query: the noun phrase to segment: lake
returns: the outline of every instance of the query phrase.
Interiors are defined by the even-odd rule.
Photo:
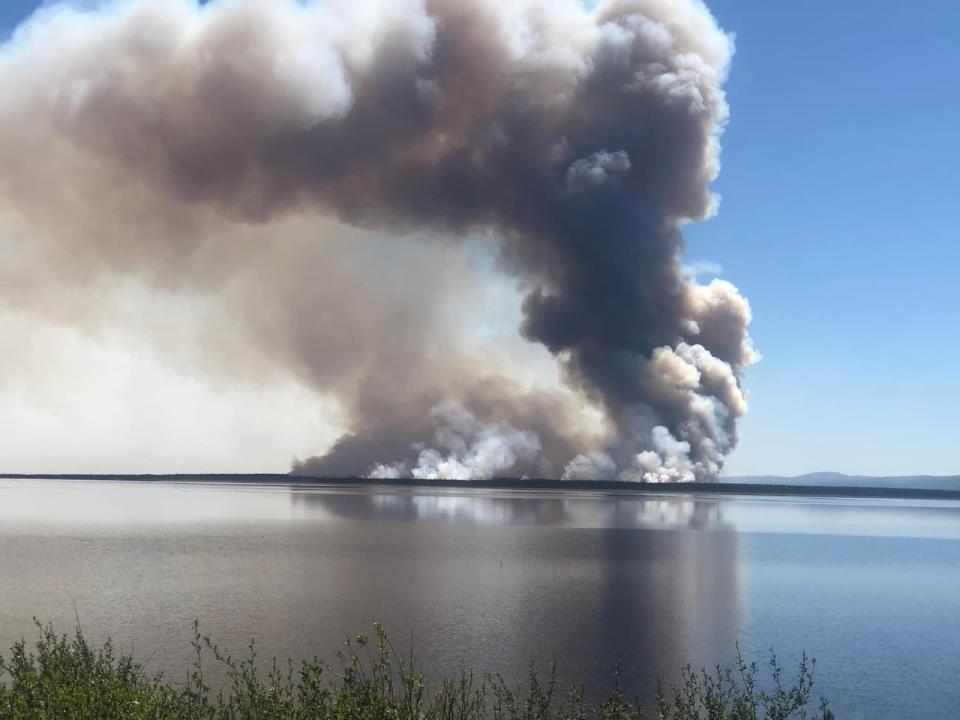
[[[465,666],[522,679],[529,660],[557,661],[561,678],[580,680],[595,691],[606,690],[620,656],[629,691],[648,695],[658,676],[671,683],[681,666],[732,662],[738,642],[746,656],[762,661],[771,647],[791,670],[802,650],[817,658],[815,694],[825,694],[840,718],[957,718],[960,714],[960,502],[859,500],[692,495],[648,496],[595,492],[515,491],[24,480],[0,480],[0,647],[32,634],[34,615],[69,633],[79,619],[87,636],[98,641],[108,636],[173,682],[181,680],[190,660],[191,620],[198,617],[202,631],[238,655],[254,637],[262,657],[331,657],[345,634],[368,630],[382,620],[399,650],[412,647],[428,673]]]

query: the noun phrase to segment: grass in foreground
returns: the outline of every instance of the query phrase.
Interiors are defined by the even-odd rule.
[[[679,686],[656,697],[653,710],[646,714],[637,700],[629,700],[620,689],[619,677],[607,698],[596,705],[585,702],[582,686],[559,691],[554,670],[541,678],[532,665],[525,685],[513,687],[499,673],[477,677],[464,670],[432,687],[414,670],[412,658],[404,660],[393,649],[381,626],[376,625],[373,639],[361,635],[347,641],[336,666],[317,661],[258,668],[254,646],[241,662],[225,655],[194,627],[196,660],[187,687],[175,687],[158,676],[148,676],[130,656],[117,653],[110,642],[99,648],[91,647],[79,630],[72,638],[55,634],[51,627],[38,624],[39,636],[32,650],[22,641],[14,646],[8,658],[0,657],[0,720],[62,719],[67,720],[175,719],[192,720],[654,720],[834,720],[823,699],[817,709],[811,708],[814,663],[802,658],[791,687],[785,687],[783,671],[772,656],[770,661],[771,677],[768,690],[758,689],[756,665],[739,660],[735,670],[694,671],[686,667]],[[209,687],[204,660],[217,662],[228,676],[226,689],[215,691]]]

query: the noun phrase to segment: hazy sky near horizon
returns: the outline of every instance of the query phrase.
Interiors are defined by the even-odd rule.
[[[714,187],[723,198],[718,216],[688,229],[690,262],[715,262],[752,302],[752,333],[763,360],[747,372],[751,411],[740,425],[741,444],[728,461],[727,474],[793,474],[821,470],[869,474],[960,474],[960,450],[955,441],[960,378],[953,367],[960,352],[960,302],[955,275],[960,259],[955,213],[960,161],[960,100],[954,90],[960,59],[960,4],[947,0],[921,3],[816,0],[771,3],[766,0],[713,0],[707,3],[724,29],[736,35],[736,53],[727,87],[731,118],[722,142],[723,169]],[[319,451],[330,432],[320,407],[298,387],[210,387],[154,361],[141,362],[122,349],[89,347],[94,340],[60,338],[50,329],[50,347],[83,347],[91,361],[86,384],[77,391],[99,410],[65,447],[66,425],[57,430],[55,403],[46,415],[22,398],[5,397],[0,432],[43,437],[37,446],[8,448],[19,459],[9,471],[175,469],[163,464],[180,452],[196,470],[286,470],[290,457]],[[129,426],[130,398],[153,398],[133,405],[146,437],[167,439],[139,449],[142,466],[103,467],[110,445],[89,456],[90,441]],[[0,5],[0,27],[7,33],[37,5],[29,0],[8,0]],[[186,403],[209,431],[210,441],[199,446],[191,423],[161,421]],[[42,446],[60,448],[53,468],[42,458],[29,468],[22,459]],[[241,409],[257,406],[268,394],[277,414],[250,418]],[[253,467],[236,468],[231,462],[240,447]]]

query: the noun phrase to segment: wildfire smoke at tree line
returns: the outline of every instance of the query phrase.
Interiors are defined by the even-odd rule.
[[[191,0],[131,0],[92,10],[56,5],[38,11],[0,52],[0,72],[10,81],[0,102],[1,217],[19,262],[5,266],[0,300],[14,309],[92,332],[110,323],[140,327],[162,351],[171,332],[155,319],[117,311],[117,288],[181,299],[205,310],[194,321],[199,349],[188,361],[194,371],[249,377],[266,373],[292,376],[335,402],[345,433],[324,454],[295,463],[297,473],[476,478],[503,474],[585,479],[704,480],[715,478],[736,441],[736,420],[747,411],[741,372],[757,359],[748,334],[750,307],[732,284],[717,279],[703,285],[683,263],[682,225],[711,216],[717,204],[708,187],[719,171],[719,137],[728,116],[722,86],[733,53],[732,41],[697,0],[619,0],[588,9],[575,2],[456,0],[277,3],[224,0],[200,6]],[[462,342],[476,319],[475,284],[457,278],[478,243],[499,275],[523,293],[519,333],[555,358],[560,384],[530,384],[510,361],[479,356]]]

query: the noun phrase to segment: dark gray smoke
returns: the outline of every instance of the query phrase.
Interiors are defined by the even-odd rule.
[[[698,283],[682,267],[682,224],[709,216],[715,204],[708,187],[718,170],[718,135],[728,114],[721,87],[732,45],[698,0],[620,0],[588,10],[575,2],[467,0],[332,0],[325,2],[221,0],[199,8],[192,0],[131,0],[88,13],[57,5],[38,14],[0,54],[5,90],[0,103],[0,158],[5,212],[36,234],[30,253],[62,289],[133,276],[148,288],[209,298],[218,311],[211,336],[231,338],[209,343],[218,364],[244,365],[232,352],[259,357],[338,399],[347,433],[323,455],[295,465],[301,473],[480,477],[503,473],[662,480],[713,479],[736,441],[735,422],[746,410],[740,374],[755,358],[748,335],[749,306],[729,282]],[[472,322],[468,299],[453,317],[447,310],[469,294],[456,281],[457,240],[483,237],[495,248],[500,268],[524,287],[521,334],[548,349],[560,365],[566,390],[526,387],[454,342]],[[6,301],[66,318],[58,292],[22,291]],[[584,406],[600,417],[583,421]]]

